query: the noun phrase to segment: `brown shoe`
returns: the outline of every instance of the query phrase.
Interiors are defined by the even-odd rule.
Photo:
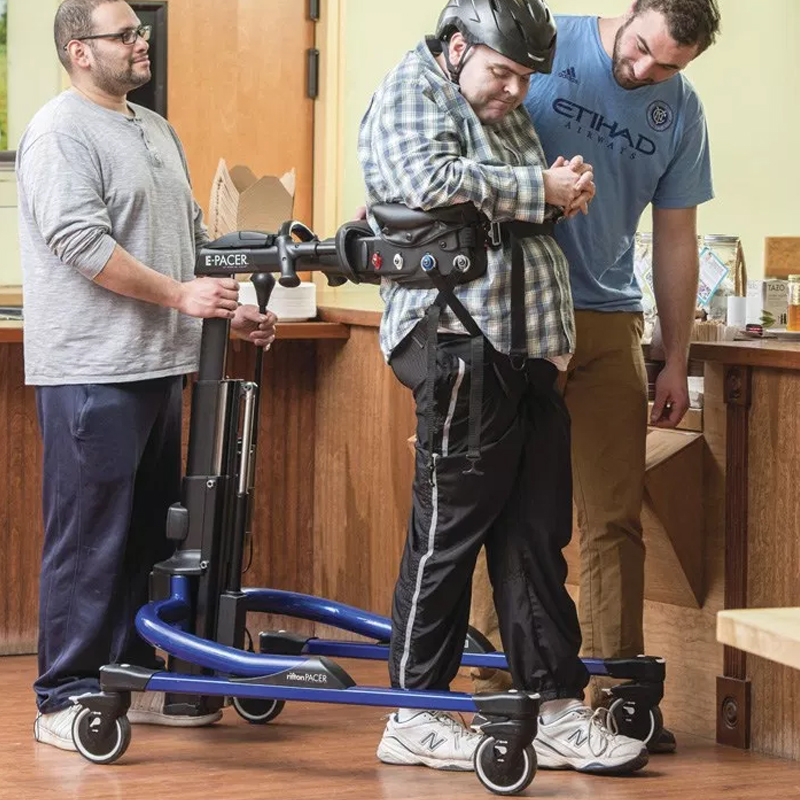
[[[509,672],[497,669],[478,667],[471,667],[470,674],[473,684],[473,693],[477,694],[482,693],[500,693],[510,691],[513,687],[512,679]]]
[[[647,749],[650,754],[659,754],[672,753],[676,751],[677,745],[676,739],[673,733],[669,730],[662,727],[661,731],[659,732],[646,743]]]

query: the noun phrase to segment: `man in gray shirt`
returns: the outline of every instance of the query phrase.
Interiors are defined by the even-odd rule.
[[[274,315],[260,315],[256,306],[238,306],[238,285],[234,279],[193,278],[195,248],[208,239],[201,212],[193,198],[184,153],[173,128],[157,114],[127,102],[126,93],[150,80],[149,32],[124,0],[64,0],[55,17],[55,40],[59,57],[70,75],[71,87],[40,110],[25,131],[18,148],[17,167],[25,321],[25,382],[35,386],[43,449],[43,502],[45,534],[40,583],[39,676],[34,686],[37,698],[36,740],[64,749],[74,749],[70,728],[77,708],[69,698],[98,688],[99,667],[111,661],[158,667],[153,650],[137,636],[133,623],[137,609],[148,599],[148,576],[154,564],[172,554],[165,532],[166,512],[180,493],[182,376],[198,368],[200,318],[229,318],[236,334],[266,348],[274,338]],[[175,716],[164,713],[164,694],[134,695],[129,721],[200,726],[218,720],[219,713]]]

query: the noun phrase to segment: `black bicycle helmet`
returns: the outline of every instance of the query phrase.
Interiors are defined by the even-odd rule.
[[[461,32],[469,46],[483,44],[515,62],[539,73],[551,73],[555,53],[557,28],[555,21],[544,0],[450,0],[442,12],[437,25],[436,38],[445,43],[455,31]],[[447,58],[452,79],[457,83],[460,68],[452,66]]]

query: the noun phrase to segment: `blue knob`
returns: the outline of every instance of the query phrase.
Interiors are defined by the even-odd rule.
[[[435,257],[430,253],[426,253],[422,258],[420,264],[423,271],[428,272],[434,269],[437,265],[437,261]]]

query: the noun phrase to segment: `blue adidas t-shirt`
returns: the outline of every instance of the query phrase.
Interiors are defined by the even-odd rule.
[[[621,89],[612,74],[612,61],[601,44],[597,17],[557,16],[558,36],[555,62],[551,75],[533,75],[526,103],[550,164],[560,155],[569,158],[580,153],[593,166],[597,193],[587,216],[581,214],[556,226],[556,237],[569,261],[575,308],[608,311],[641,311],[641,296],[633,269],[635,234],[642,212],[650,202],[660,208],[688,208],[713,198],[707,130],[702,104],[688,80],[681,73],[662,83],[633,90]]]

